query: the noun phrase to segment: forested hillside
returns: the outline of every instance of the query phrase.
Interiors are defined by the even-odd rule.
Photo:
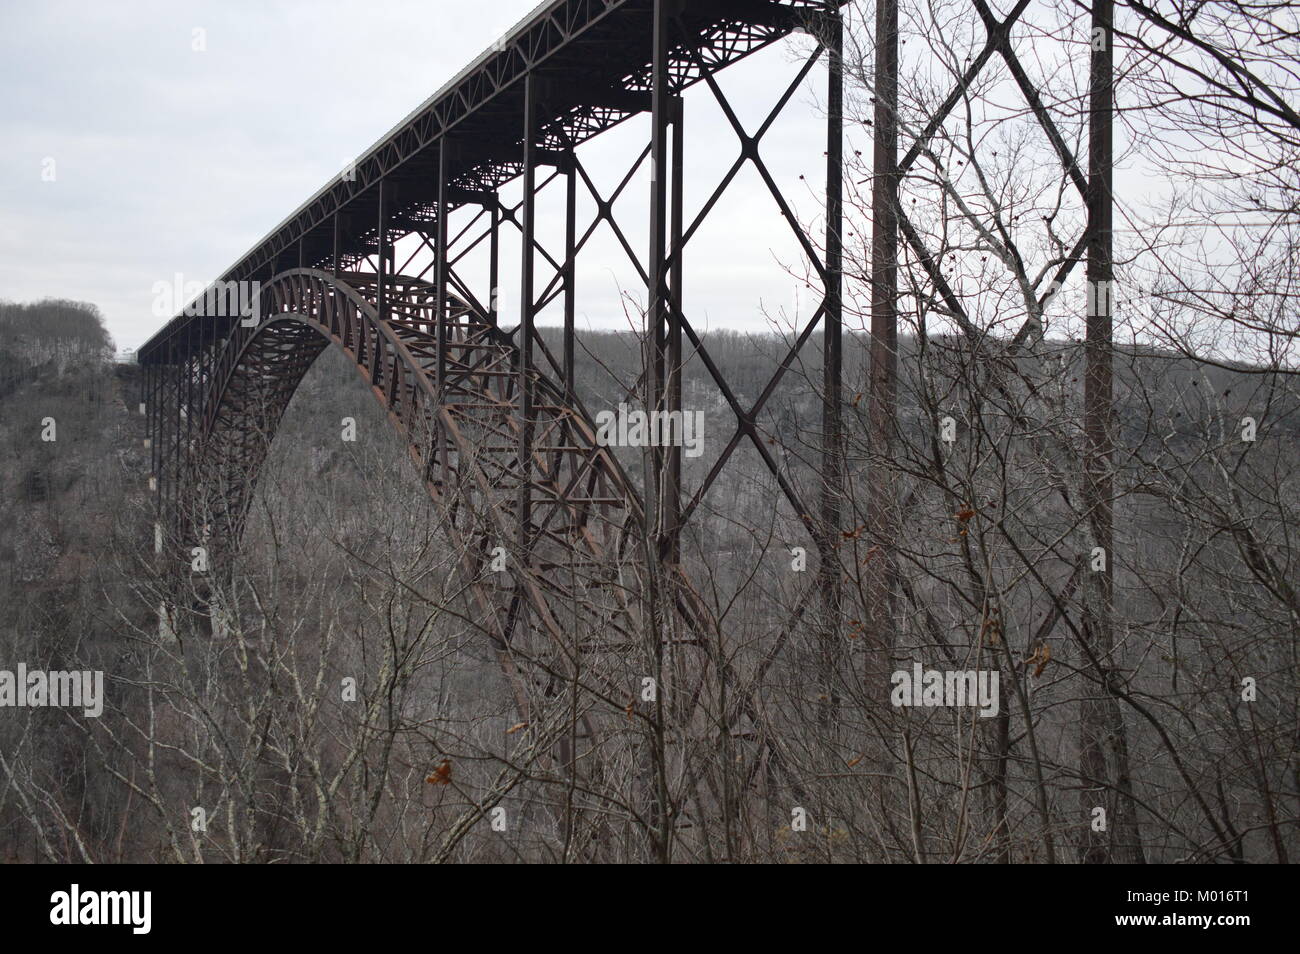
[[[1090,560],[1071,491],[1081,347],[1047,341],[1044,364],[991,385],[999,367],[956,338],[902,343],[915,376],[900,394],[898,594],[889,608],[898,637],[884,664],[865,642],[871,550],[862,528],[880,466],[866,445],[864,338],[846,341],[848,504],[840,534],[844,599],[838,621],[800,603],[817,569],[814,543],[753,449],[738,451],[684,534],[684,569],[717,615],[716,646],[727,666],[702,668],[700,706],[724,731],[701,734],[665,713],[683,857],[780,860],[1073,860],[1095,818],[1075,728],[1084,705],[1114,705],[1125,731],[1104,755],[1124,765],[1132,805],[1120,847],[1150,860],[1288,860],[1298,849],[1296,516],[1300,421],[1289,376],[1205,365],[1156,349],[1117,353],[1116,584],[1116,645],[1110,690],[1097,688],[1080,632]],[[51,302],[0,309],[0,667],[103,670],[107,700],[98,719],[65,709],[9,709],[0,725],[0,859],[25,861],[604,860],[641,857],[646,826],[635,785],[651,730],[632,716],[589,723],[569,742],[588,758],[581,787],[530,730],[552,712],[521,713],[468,600],[457,559],[399,440],[353,366],[331,349],[306,376],[277,434],[230,588],[199,587],[184,560],[156,556],[137,368],[109,361],[109,342],[92,306]],[[816,501],[821,368],[797,364],[759,417],[761,436],[796,492]],[[994,718],[959,709],[891,707],[889,671],[914,665],[997,670],[1003,678]],[[581,335],[579,396],[590,413],[636,399],[641,345],[631,334]],[[790,343],[777,337],[718,334],[705,343],[746,409],[757,399]],[[684,405],[704,415],[704,454],[683,464],[689,497],[731,437],[736,421],[697,356],[684,368]],[[729,830],[710,829],[704,803],[726,802]],[[632,674],[649,648],[619,650]],[[806,833],[790,828],[795,807],[811,818]],[[636,449],[618,449],[636,482]],[[504,830],[489,825],[492,808],[506,809]],[[557,713],[577,697],[554,689]],[[952,416],[951,442],[934,426]]]

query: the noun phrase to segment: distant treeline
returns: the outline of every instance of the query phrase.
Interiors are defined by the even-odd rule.
[[[32,379],[42,368],[51,365],[60,372],[71,362],[104,358],[113,351],[114,343],[104,324],[102,315],[97,307],[90,303],[51,298],[31,303],[0,302],[0,394],[9,394],[23,381]]]

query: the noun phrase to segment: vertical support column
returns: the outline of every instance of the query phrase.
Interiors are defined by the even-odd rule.
[[[172,396],[173,437],[170,447],[171,493],[171,518],[173,533],[179,535],[181,523],[180,513],[182,465],[183,464],[181,410],[183,385],[182,378],[182,359],[179,335],[174,335],[171,346],[170,385]]]
[[[155,502],[158,515],[162,513],[164,487],[163,462],[162,452],[164,408],[164,369],[159,360],[155,359],[151,366],[152,372],[151,376],[153,396],[151,404],[151,415],[150,424],[151,432],[152,466],[156,484]]]
[[[167,351],[168,345],[165,341],[159,350],[155,375],[155,387],[157,395],[157,410],[156,431],[154,442],[158,488],[158,524],[163,524],[165,520],[168,487],[166,470],[167,466],[165,447],[167,436],[168,413],[167,406]]]
[[[666,321],[671,305],[665,251],[668,222],[668,180],[669,174],[668,134],[671,115],[669,56],[670,17],[675,0],[654,0],[652,73],[650,247],[648,259],[647,336],[652,353],[646,368],[646,411],[652,416],[664,410]],[[648,803],[647,807],[648,827],[656,862],[668,862],[671,829],[663,731],[665,684],[665,643],[660,631],[665,608],[661,604],[671,600],[671,594],[658,591],[656,568],[650,568],[644,594],[650,619],[652,675],[660,689],[656,697],[650,744],[646,746]],[[652,453],[643,453],[643,466],[653,471],[645,477],[646,558],[662,562],[668,560],[670,539],[665,511],[667,485],[663,447],[655,446]]]
[[[569,146],[566,157],[565,206],[564,303],[563,377],[566,398],[571,403],[576,392],[575,377],[575,277],[576,269],[575,256],[576,234],[576,158],[574,148]]]
[[[1112,133],[1113,69],[1113,0],[1093,0],[1091,15],[1092,51],[1090,65],[1088,219],[1086,276],[1088,291],[1085,350],[1084,427],[1087,455],[1084,501],[1093,541],[1105,554],[1104,569],[1090,572],[1084,611],[1084,632],[1101,667],[1096,688],[1090,688],[1082,703],[1080,753],[1082,817],[1087,819],[1095,806],[1107,806],[1112,834],[1095,832],[1086,824],[1083,862],[1142,861],[1140,843],[1136,841],[1132,802],[1119,799],[1130,789],[1122,718],[1107,691],[1113,645],[1113,515],[1112,511],[1113,395],[1112,365],[1113,303],[1113,156]],[[1115,858],[1112,853],[1117,844],[1130,846],[1135,858]],[[1108,767],[1107,749],[1116,755],[1115,774]]]
[[[166,510],[166,499],[167,485],[164,446],[166,435],[166,375],[165,350],[161,350],[154,364],[153,384],[155,395],[153,421],[153,435],[152,444],[154,455],[154,471],[157,483],[156,504],[156,521],[161,526]]]
[[[898,251],[897,224],[898,178],[897,139],[898,40],[897,0],[876,0],[875,88],[872,205],[871,308],[871,350],[868,436],[870,450],[875,461],[868,515],[873,539],[881,551],[869,564],[868,590],[871,646],[881,671],[870,674],[878,678],[888,666],[888,654],[893,644],[891,606],[893,547],[895,538],[893,485],[882,462],[891,456],[896,418],[897,306],[896,298]]]
[[[207,314],[209,308],[205,307],[201,313],[186,324],[184,361],[181,365],[183,378],[182,387],[185,409],[185,436],[179,455],[182,495],[178,509],[179,526],[183,535],[189,528],[188,514],[179,513],[189,508],[193,502],[190,492],[192,481],[192,464],[190,448],[194,433],[195,376],[198,359],[197,337],[203,323],[210,319]],[[188,545],[196,545],[198,541],[191,541]]]
[[[173,381],[174,357],[174,342],[169,340],[167,344],[166,359],[160,368],[160,393],[162,409],[162,417],[160,421],[159,449],[160,457],[159,467],[160,477],[164,491],[161,502],[162,517],[160,521],[165,531],[169,528],[173,509],[172,504],[174,490],[173,455],[175,423],[177,418]]]
[[[828,52],[826,210],[825,260],[826,280],[823,327],[822,496],[821,586],[825,613],[822,650],[825,667],[823,693],[828,701],[827,712],[835,705],[833,661],[839,642],[842,597],[841,570],[838,554],[844,476],[841,416],[842,396],[842,251],[843,108],[842,21],[837,3],[827,3],[827,32],[824,40]]]
[[[340,227],[339,214],[336,210],[332,217],[332,267],[333,275],[337,280],[340,270]]]
[[[650,245],[648,258],[647,337],[650,352],[646,370],[646,410],[652,419],[664,409],[667,317],[670,305],[666,259],[669,166],[668,139],[671,110],[668,62],[669,0],[654,0],[651,133]],[[654,539],[659,559],[665,559],[668,536],[664,511],[666,484],[664,451],[656,442],[652,452],[645,456],[652,471],[645,480],[647,526]]]
[[[148,385],[147,366],[143,361],[138,348],[135,355],[138,371],[138,402],[137,407],[132,413],[139,413],[146,417],[145,426],[146,438],[149,432],[148,401]],[[152,464],[148,473],[152,476]]]
[[[519,330],[519,405],[521,418],[518,459],[520,481],[518,508],[518,542],[521,560],[529,562],[532,538],[532,505],[533,385],[532,379],[535,307],[534,274],[536,159],[535,155],[537,96],[535,74],[531,71],[526,75],[523,132],[523,185],[522,223],[521,322]]]
[[[169,524],[172,487],[171,462],[171,445],[173,430],[174,407],[171,388],[171,343],[168,342],[164,362],[160,366],[160,389],[161,413],[159,425],[159,479],[162,492],[160,503],[160,522],[165,532]]]
[[[171,375],[172,343],[168,340],[163,362],[159,367],[160,377],[159,386],[161,409],[159,428],[159,481],[163,492],[160,501],[161,518],[159,522],[166,528],[169,515],[171,488],[172,483],[170,469],[170,448],[174,410],[171,391]]]
[[[217,336],[216,317],[210,317],[200,325],[198,339],[198,352],[195,368],[195,406],[191,412],[196,415],[195,428],[195,440],[201,451],[204,438],[203,429],[214,348],[213,344]],[[210,500],[205,486],[203,493],[199,492],[200,485],[206,475],[199,473],[196,467],[194,474],[194,499],[199,523],[196,529],[199,539],[195,540],[196,545],[207,545],[207,535],[205,529],[211,516],[209,509]],[[236,324],[243,320],[242,308],[237,305],[233,310],[233,317],[227,316],[219,320],[229,320]],[[260,306],[252,302],[250,297],[250,305],[255,308]],[[242,304],[243,295],[236,295]],[[201,454],[195,460],[203,460]]]
[[[489,285],[488,320],[493,327],[497,327],[499,322],[499,229],[502,211],[499,193],[494,192],[492,198],[489,239]]]
[[[153,491],[156,516],[161,485],[158,470],[158,451],[157,424],[159,417],[157,390],[157,364],[151,360],[145,367],[147,403],[146,437],[149,443],[149,475],[154,481]]]
[[[672,181],[669,202],[671,255],[669,301],[667,312],[666,358],[667,364],[666,398],[669,420],[680,420],[683,433],[677,436],[684,439],[685,422],[682,412],[682,299],[683,251],[682,245],[683,217],[684,105],[680,95],[675,95],[669,102],[672,129],[671,166]],[[664,558],[669,564],[680,564],[681,484],[682,450],[681,441],[674,439],[666,449],[667,458],[663,499],[663,523],[667,539]]]
[[[439,403],[442,401],[445,381],[447,338],[447,283],[448,279],[447,256],[447,158],[448,148],[445,138],[439,141],[438,150],[437,215],[435,239],[435,302],[436,330],[436,363],[435,382]]]
[[[385,181],[381,176],[378,183],[378,217],[377,224],[378,234],[376,264],[377,280],[376,300],[377,304],[377,313],[380,324],[387,319],[387,280],[389,268],[388,262],[387,211],[386,207],[388,199]],[[370,364],[370,381],[373,386],[378,384],[380,369],[380,339],[377,327],[374,340],[366,342]]]
[[[151,495],[153,506],[153,524],[149,528],[148,551],[151,555],[154,551],[156,526],[160,518],[160,496],[161,484],[158,479],[156,424],[159,416],[155,384],[156,380],[156,365],[152,360],[142,366],[145,378],[146,408],[146,439],[148,443],[149,459],[149,476],[152,482]]]

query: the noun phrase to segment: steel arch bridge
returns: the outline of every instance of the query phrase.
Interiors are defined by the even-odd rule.
[[[818,566],[784,631],[813,605],[828,648],[842,631],[840,534],[846,512],[842,377],[842,182],[844,178],[842,10],[849,0],[548,0],[283,221],[138,350],[159,525],[186,548],[206,533],[219,572],[237,543],[267,444],[306,369],[332,343],[351,359],[404,438],[460,552],[482,626],[507,665],[520,642],[584,630],[602,635],[609,651],[641,627],[694,647],[719,668],[717,624],[681,566],[680,535],[739,446],[750,445],[817,546]],[[870,294],[870,379],[867,383],[866,443],[875,459],[888,459],[897,443],[898,270],[904,249],[928,297],[972,343],[983,335],[899,194],[914,165],[942,166],[931,145],[982,74],[1001,68],[1055,155],[1087,225],[1028,285],[1040,310],[1080,264],[1093,291],[1113,282],[1114,0],[1078,5],[1090,23],[1086,156],[1076,155],[1061,120],[1022,63],[1010,37],[1033,0],[970,0],[985,34],[953,73],[951,90],[912,129],[900,130],[898,0],[876,0],[871,70],[870,257],[862,280]],[[647,412],[681,412],[684,346],[701,362],[736,428],[689,500],[682,485],[681,447],[657,448],[639,493],[610,452],[595,442],[592,416],[578,399],[575,356],[575,262],[597,228],[611,229],[646,288],[645,361],[641,398]],[[801,246],[821,300],[755,401],[747,406],[710,355],[682,297],[682,271],[693,239],[745,165],[755,169]],[[818,62],[827,65],[824,234],[815,237],[801,225],[763,158],[764,137]],[[1111,296],[1099,295],[1087,310],[1083,418],[1088,473],[1082,491],[1093,542],[1112,549],[1113,337]],[[822,347],[816,500],[804,499],[759,433],[758,416],[818,330]],[[720,71],[800,30],[814,37],[816,47],[758,127],[745,127],[715,79]],[[692,218],[684,212],[685,92],[701,85],[718,105],[738,144],[736,160]],[[892,488],[875,483],[862,509],[883,554],[867,566],[863,632],[876,656],[891,651]],[[615,189],[602,195],[578,154],[577,147],[639,114],[649,115],[650,136]],[[639,256],[613,206],[649,159],[649,248]],[[498,296],[500,232],[514,229],[520,239],[518,324],[502,325]],[[538,194],[554,181],[564,185],[562,249],[538,241]],[[1112,643],[1113,568],[1110,563],[1096,578],[1095,642],[1104,656]],[[511,542],[510,586],[482,585],[486,546]],[[537,315],[556,302],[563,307],[563,339],[557,355],[537,333]],[[485,243],[490,255],[486,286],[468,280],[460,261]],[[395,243],[414,239],[433,261],[413,274],[396,256]],[[1044,332],[1032,310],[1004,351],[1012,356]],[[723,722],[760,721],[752,699],[741,692]],[[598,209],[588,226],[577,221],[576,196],[581,187]],[[253,316],[229,307],[252,287]],[[627,686],[606,686],[606,701],[627,697]],[[501,190],[518,185],[523,199],[507,205]],[[512,678],[524,713],[529,689]],[[470,221],[452,234],[452,213]]]
[[[843,0],[548,0],[277,226],[138,350],[160,524],[193,541],[204,529],[186,525],[187,501],[206,499],[216,558],[236,545],[265,445],[306,368],[330,342],[344,350],[403,433],[451,532],[461,534],[471,580],[492,537],[513,542],[512,586],[475,596],[485,629],[505,648],[521,625],[557,633],[573,623],[559,607],[583,604],[584,623],[616,636],[639,626],[638,611],[677,627],[707,652],[712,621],[680,567],[680,534],[739,445],[750,444],[818,548],[819,569],[795,612],[820,602],[831,639],[841,620],[839,537],[844,509],[842,356]],[[1049,277],[1057,286],[1083,261],[1093,288],[1112,279],[1113,0],[1092,2],[1087,160],[1077,157],[1008,39],[1032,0],[1008,0],[1006,13],[972,0],[986,35],[905,150],[898,149],[898,0],[875,3],[868,444],[888,458],[895,423],[899,257],[902,246],[957,326],[971,339],[979,334],[899,197],[899,184],[917,162],[932,161],[930,142],[982,72],[1001,62],[1083,201],[1087,224],[1067,256],[1037,279],[1035,296]],[[645,409],[681,412],[683,349],[688,342],[732,416],[732,435],[700,486],[685,500],[680,446],[658,449],[640,497],[611,454],[595,444],[592,419],[576,396],[574,262],[602,223],[616,236],[647,290]],[[753,404],[746,407],[703,343],[683,299],[682,271],[691,241],[745,166],[753,166],[802,247],[821,292],[820,303]],[[801,225],[763,159],[764,138],[818,61],[827,65],[825,156],[825,234],[814,237]],[[817,500],[804,499],[759,433],[758,416],[815,332],[821,332],[822,406]],[[1087,503],[1097,545],[1110,548],[1111,302],[1088,312],[1084,423],[1090,457]],[[718,72],[797,31],[811,34],[816,46],[758,128],[747,129],[716,81]],[[736,160],[692,219],[683,209],[684,93],[706,86],[739,143]],[[640,114],[649,114],[650,138],[614,191],[602,195],[578,155],[578,146]],[[650,167],[649,246],[643,259],[633,247],[613,205],[648,159]],[[517,324],[503,324],[497,295],[501,230],[517,229],[522,246]],[[564,185],[564,248],[548,249],[537,238],[537,196],[553,181]],[[537,333],[537,315],[554,302],[563,305],[563,341],[557,355]],[[397,259],[394,242],[414,236],[433,261],[413,275]],[[459,263],[485,243],[489,250],[488,285],[474,288]],[[882,491],[867,509],[885,549],[896,532]],[[888,570],[873,567],[867,614],[885,612]],[[231,288],[255,285],[258,308],[252,319],[228,307]],[[584,229],[576,218],[578,188],[590,193],[598,212]],[[1013,351],[1042,330],[1028,319],[1008,347]],[[523,195],[517,206],[503,203],[501,189],[517,182]],[[1110,569],[1098,584],[1103,604],[1110,600]],[[448,220],[458,212],[470,222],[453,234]],[[875,639],[888,628],[867,620]]]
[[[682,528],[742,441],[755,447],[808,531],[818,540],[833,539],[839,499],[828,491],[817,508],[802,500],[755,426],[764,405],[815,329],[825,331],[827,384],[840,390],[841,0],[548,0],[258,243],[139,350],[160,546],[164,536],[184,553],[202,543],[214,573],[229,571],[260,471],[279,422],[307,369],[330,344],[347,354],[404,439],[452,542],[477,623],[495,647],[525,721],[540,677],[521,674],[514,658],[537,659],[541,644],[581,632],[610,654],[655,632],[665,645],[694,647],[706,666],[728,667],[713,638],[717,624],[681,566]],[[699,355],[734,417],[734,434],[701,487],[684,501],[680,446],[655,449],[642,497],[609,448],[601,447],[575,378],[575,261],[601,223],[607,224],[648,289],[646,369],[641,383],[646,410],[681,412],[683,341]],[[757,170],[825,286],[824,299],[768,387],[751,408],[743,406],[682,309],[682,270],[687,244],[747,162]],[[826,235],[806,235],[763,160],[762,139],[818,62],[828,66]],[[683,210],[684,92],[697,84],[708,88],[736,133],[739,157],[692,221]],[[745,130],[714,74],[796,31],[813,35],[815,46],[757,131]],[[650,139],[611,194],[600,193],[577,151],[583,143],[641,113],[650,115]],[[638,255],[612,206],[644,166],[650,167],[649,254]],[[503,321],[497,291],[504,229],[517,229],[521,250],[518,323]],[[548,249],[537,238],[537,195],[557,180],[564,186],[564,248]],[[563,342],[554,354],[537,331],[536,317],[551,302],[563,305]],[[459,267],[465,255],[484,245],[488,251],[488,287],[475,287]],[[508,585],[492,584],[484,563],[503,541],[510,550]],[[419,271],[397,260],[396,244],[414,237],[431,262]],[[826,401],[826,461],[836,461],[839,404]],[[596,218],[586,226],[576,220],[579,188],[594,199]],[[596,685],[597,696],[625,701],[628,685]],[[735,724],[753,719],[748,699],[733,703]],[[518,205],[502,201],[507,183],[522,188]],[[469,223],[454,232],[448,221],[457,213]]]

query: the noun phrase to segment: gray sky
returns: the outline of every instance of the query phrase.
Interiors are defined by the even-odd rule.
[[[162,323],[151,311],[155,281],[211,281],[306,198],[531,10],[535,0],[393,0],[255,3],[178,0],[110,4],[75,0],[28,3],[0,0],[0,73],[6,93],[0,106],[0,298],[24,301],[50,296],[92,301],[102,309],[119,347],[136,347]],[[699,327],[769,328],[768,314],[816,307],[778,265],[799,262],[797,248],[757,176],[748,169],[692,245],[686,282],[687,313]],[[824,73],[817,67],[764,147],[777,178],[811,222],[816,217],[824,167],[824,124],[818,106]],[[687,98],[687,218],[697,209],[736,154],[735,141],[702,85]],[[753,128],[796,71],[795,51],[809,42],[797,37],[726,71],[722,83],[749,127]],[[602,238],[579,263],[579,316],[589,328],[623,325],[619,288],[637,289],[620,251]],[[593,142],[582,156],[606,190],[644,142],[645,126],[632,123]],[[643,176],[617,211],[638,224],[630,237],[639,253],[645,245],[641,223],[649,178]],[[503,261],[504,297],[517,270],[517,253]]]

